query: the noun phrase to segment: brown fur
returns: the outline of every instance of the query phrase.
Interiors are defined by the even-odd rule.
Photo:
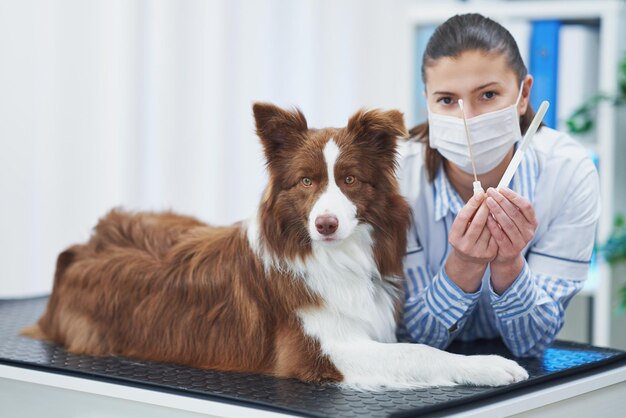
[[[71,352],[93,355],[118,355],[230,371],[256,372],[301,379],[308,382],[339,381],[343,378],[330,360],[321,353],[319,342],[304,334],[296,313],[298,309],[319,306],[324,302],[309,290],[304,281],[273,268],[267,269],[248,243],[245,226],[210,227],[192,218],[169,213],[129,213],[113,210],[100,220],[87,244],[72,246],[59,255],[52,294],[45,312],[36,326],[23,331],[25,335],[62,344]],[[382,276],[401,276],[408,223],[408,206],[399,194],[394,175],[395,136],[406,134],[400,112],[360,112],[351,119],[346,129],[309,130],[301,113],[285,111],[270,105],[256,104],[254,108],[257,126],[267,157],[270,180],[259,209],[259,224],[263,248],[280,259],[289,260],[306,257],[312,250],[306,227],[307,215],[326,180],[321,148],[332,135],[346,156],[337,166],[337,179],[349,173],[357,176],[357,184],[340,186],[357,207],[360,219],[374,226],[375,257]],[[317,183],[315,188],[303,188],[298,180],[309,175]]]

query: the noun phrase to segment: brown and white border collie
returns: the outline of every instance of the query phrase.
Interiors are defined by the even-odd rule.
[[[96,356],[115,355],[228,371],[254,372],[299,379],[306,382],[332,382],[363,389],[418,387],[461,384],[500,385],[526,379],[526,371],[512,361],[496,356],[459,356],[420,344],[396,343],[395,331],[402,300],[402,265],[411,210],[399,192],[395,176],[396,138],[406,135],[402,113],[395,111],[358,111],[343,129],[309,129],[302,112],[284,110],[269,104],[256,103],[253,108],[258,133],[266,154],[269,181],[255,218],[230,227],[211,227],[189,217],[172,214],[111,212],[99,221],[89,242],[74,246],[59,254],[52,293],[46,311],[37,324],[22,333],[64,345],[71,352]]]

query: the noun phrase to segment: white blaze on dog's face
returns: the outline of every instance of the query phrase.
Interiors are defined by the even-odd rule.
[[[258,103],[253,106],[258,134],[264,147],[269,177],[269,183],[259,208],[258,227],[263,241],[262,246],[274,256],[289,259],[302,259],[312,252],[312,245],[329,246],[342,242],[354,234],[359,224],[366,224],[374,228],[374,237],[391,234],[390,208],[398,207],[399,194],[395,177],[396,137],[406,135],[402,114],[397,111],[360,111],[350,118],[345,128],[309,129],[302,113],[298,110],[288,111],[269,104]]]
[[[327,243],[333,243],[349,237],[358,223],[357,216],[357,207],[341,190],[335,177],[335,167],[341,151],[332,137],[324,146],[323,154],[326,170],[327,181],[326,186],[312,208],[308,220],[308,228],[310,236],[313,241],[319,241]],[[355,180],[353,174],[339,180],[349,184]]]

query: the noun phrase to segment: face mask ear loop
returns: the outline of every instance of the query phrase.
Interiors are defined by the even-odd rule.
[[[522,81],[520,84],[520,89],[515,103],[515,107],[517,110],[521,97],[522,97],[524,81],[522,79]]]
[[[466,118],[464,110],[463,101],[462,99],[458,99],[458,104],[461,110],[463,122],[464,124],[469,153],[472,169],[474,176],[473,189],[474,195],[480,192],[484,192],[481,183],[477,178],[476,170],[474,160],[468,127],[467,126]]]

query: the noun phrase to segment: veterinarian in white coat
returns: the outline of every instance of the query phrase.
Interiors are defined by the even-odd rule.
[[[533,80],[522,61],[515,41],[501,25],[480,15],[462,15],[453,17],[438,27],[429,41],[424,56],[422,70],[429,113],[428,122],[413,129],[411,140],[403,146],[399,174],[401,187],[412,208],[413,219],[405,261],[406,291],[403,323],[398,331],[400,339],[445,348],[453,339],[466,340],[501,337],[514,355],[523,356],[539,355],[554,339],[563,324],[565,307],[582,286],[587,275],[599,213],[598,174],[584,148],[565,134],[541,126],[507,189],[495,190],[534,114],[528,101]],[[473,172],[458,99],[463,99],[469,129],[476,171],[486,193],[472,194]]]

